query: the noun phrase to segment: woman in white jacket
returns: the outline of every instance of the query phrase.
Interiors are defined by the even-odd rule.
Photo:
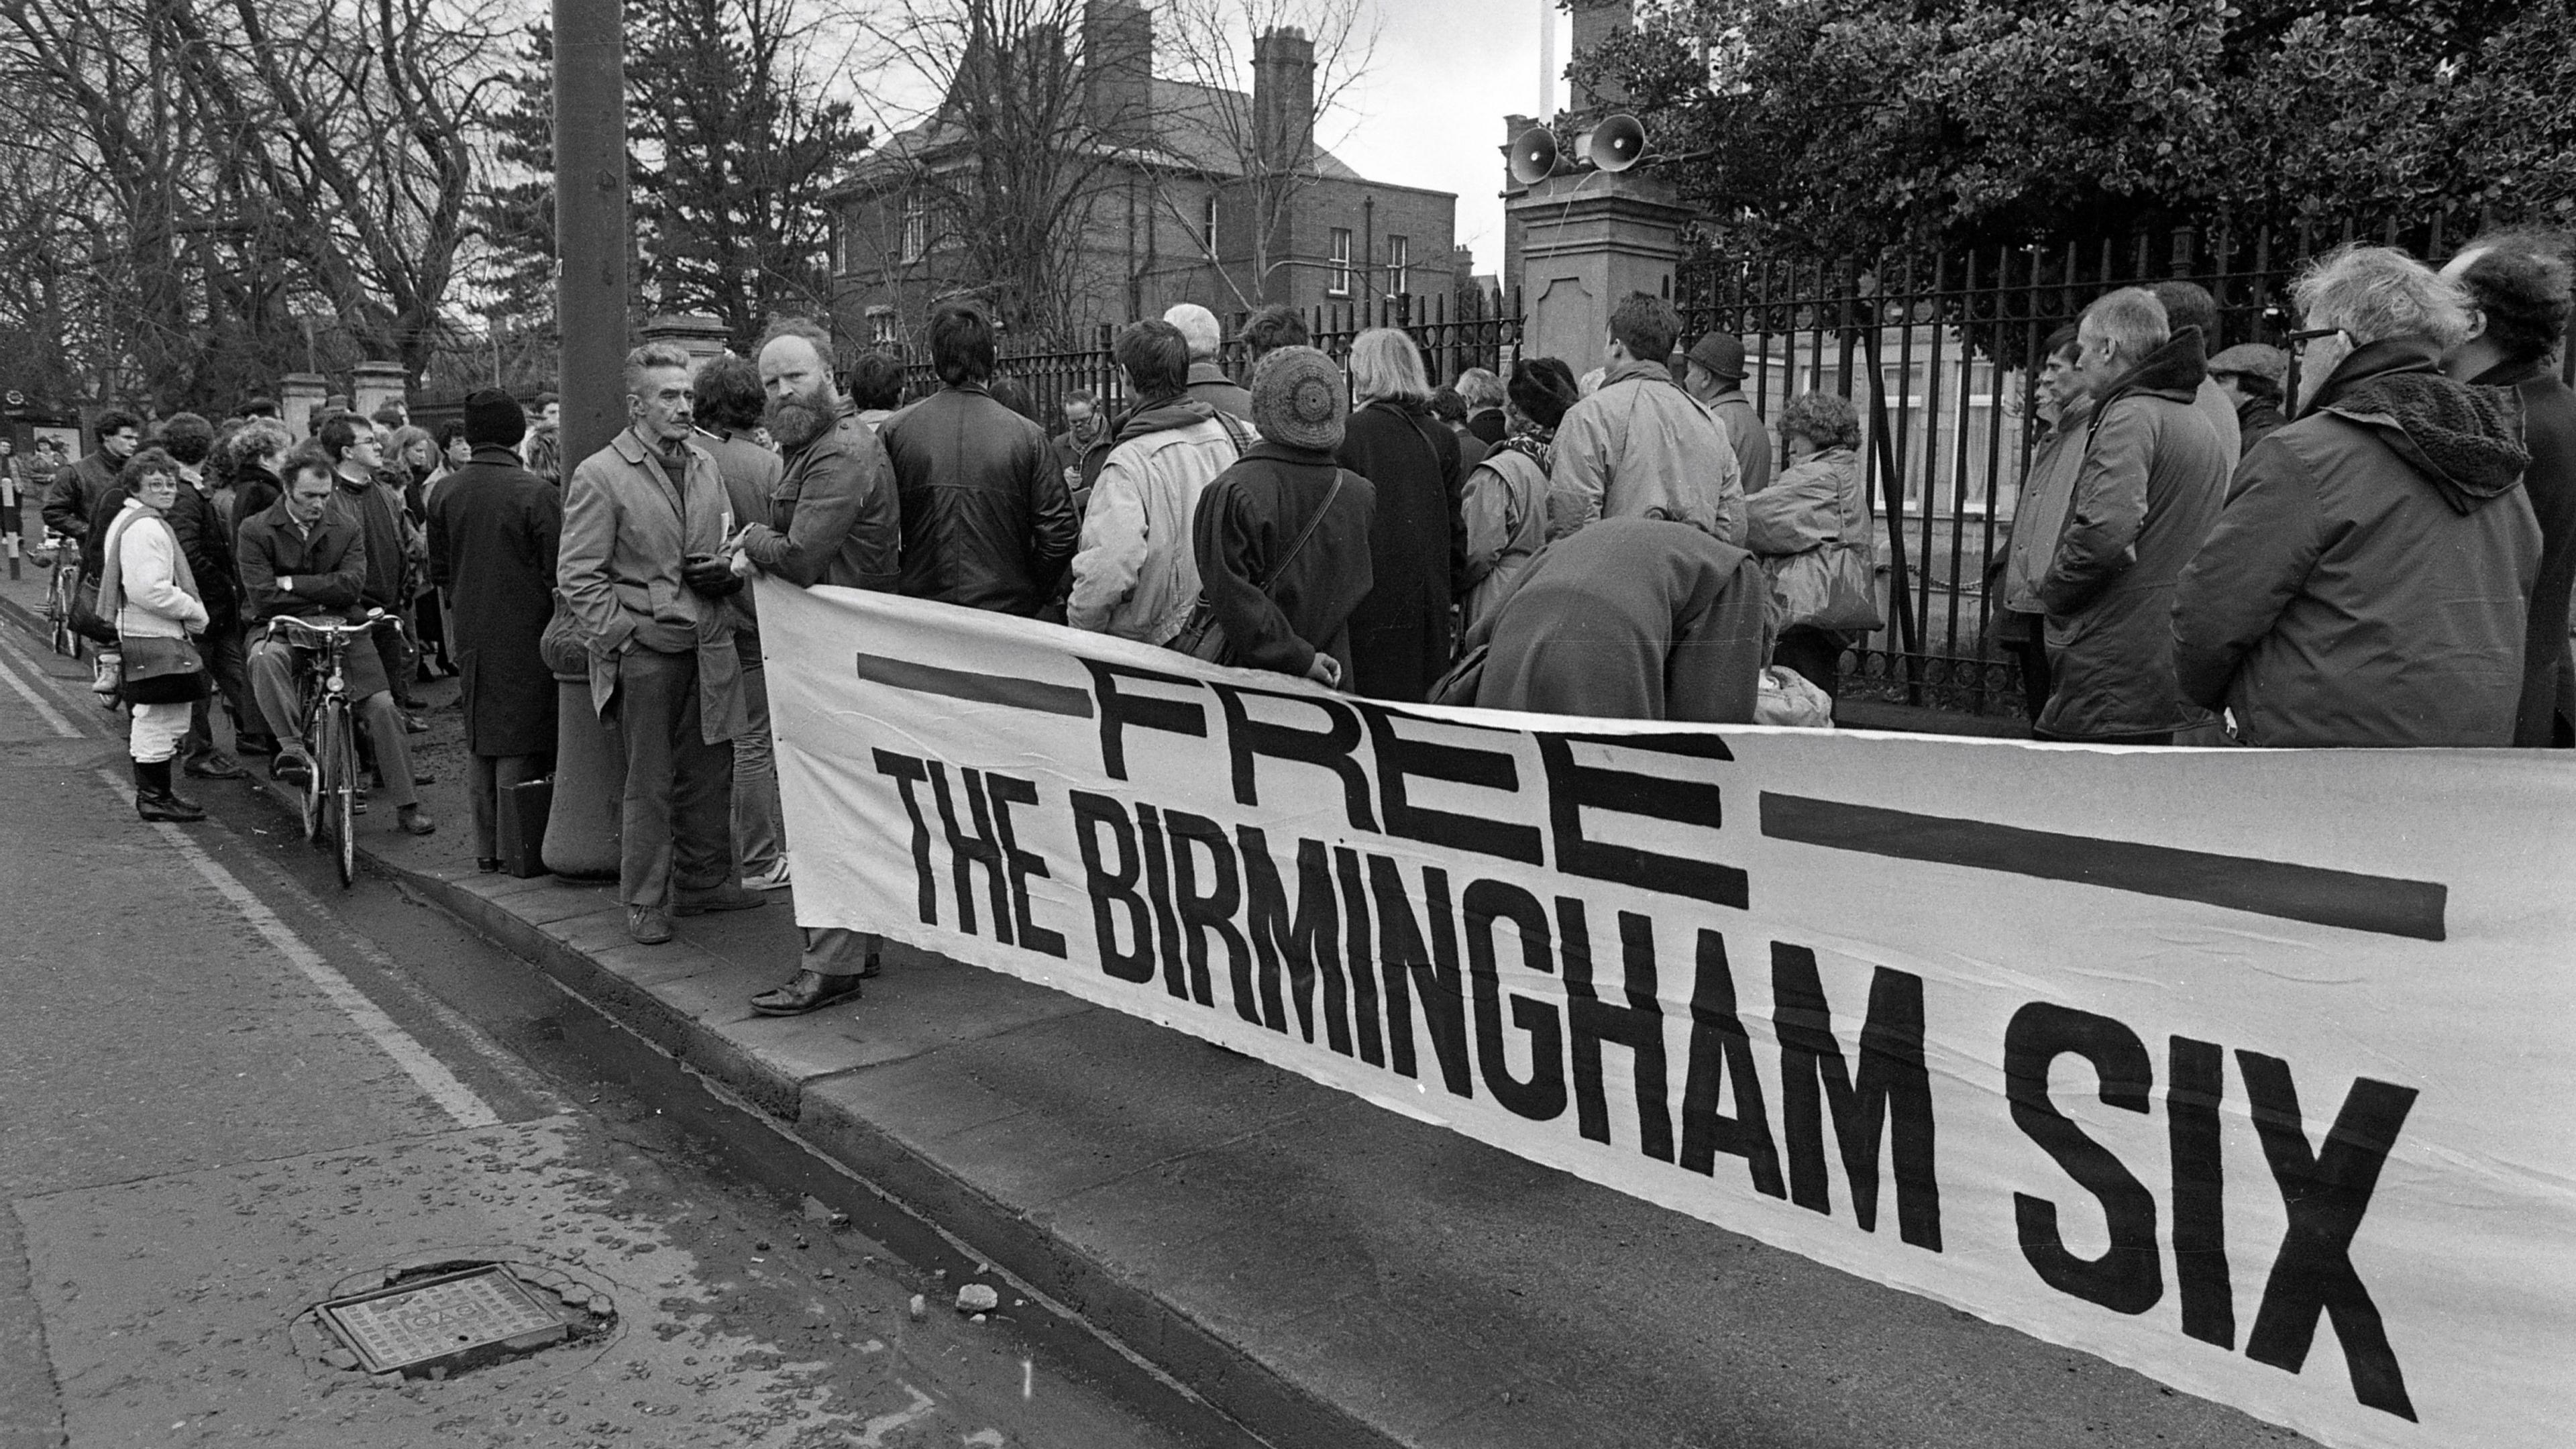
[[[123,658],[123,693],[131,709],[129,744],[139,817],[147,822],[203,820],[203,807],[174,793],[171,764],[189,725],[192,702],[207,694],[207,679],[187,636],[205,630],[210,619],[166,511],[175,504],[181,484],[176,463],[159,448],[141,450],[123,469],[118,482],[129,497],[109,526],[103,543],[99,610],[116,622]]]

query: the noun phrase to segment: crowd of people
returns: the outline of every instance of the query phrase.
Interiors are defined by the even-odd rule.
[[[1598,373],[1535,355],[1434,388],[1413,338],[1395,328],[1362,332],[1336,363],[1285,307],[1253,314],[1238,338],[1250,366],[1230,377],[1218,318],[1192,304],[1114,335],[1124,401],[1072,394],[1053,437],[998,379],[995,324],[971,301],[939,305],[926,330],[936,389],[907,403],[902,362],[871,352],[844,371],[819,325],[781,320],[745,358],[646,344],[625,360],[626,428],[562,473],[550,398],[535,421],[507,392],[482,390],[440,431],[326,411],[300,447],[264,406],[226,423],[103,414],[95,453],[53,476],[44,517],[80,545],[121,651],[139,810],[147,819],[195,819],[171,774],[240,774],[209,728],[213,697],[231,710],[235,748],[298,774],[296,650],[264,626],[279,615],[404,619],[349,660],[349,684],[400,829],[428,833],[407,748],[412,680],[460,669],[478,865],[498,870],[498,799],[551,769],[558,698],[542,647],[550,627],[578,644],[593,709],[624,759],[618,886],[634,941],[669,941],[672,916],[755,908],[794,878],[774,762],[754,578],[896,593],[1112,635],[1385,700],[1628,719],[1754,722],[1791,686],[1830,705],[1844,651],[1882,622],[1860,416],[1844,396],[1800,394],[1769,424],[1744,395],[1745,349],[1728,335],[1682,341],[1671,305],[1639,293],[1614,308]],[[2391,248],[2348,246],[2305,272],[2288,349],[2243,343],[2211,355],[2217,308],[2189,282],[2112,291],[2049,343],[2037,383],[2045,424],[1990,584],[2003,646],[2022,661],[2036,736],[2109,745],[2568,745],[2568,602],[2576,563],[2576,401],[2554,367],[2570,311],[2570,259],[2554,237],[2515,233],[2476,241],[2439,273]],[[807,926],[796,975],[752,1004],[785,1015],[851,999],[879,968],[879,942],[862,932]]]
[[[2047,344],[2038,386],[2052,431],[2036,450],[1991,585],[1999,590],[1998,636],[2020,660],[2035,734],[2042,738],[2131,745],[2563,747],[2576,742],[2576,673],[2569,656],[2569,597],[2576,580],[2576,400],[2557,370],[2571,308],[2568,244],[2553,233],[2513,232],[2473,240],[2438,271],[2395,248],[2347,245],[2310,266],[2293,289],[2300,323],[2283,348],[2243,343],[2210,354],[2219,314],[2207,291],[2185,280],[2111,292]]]

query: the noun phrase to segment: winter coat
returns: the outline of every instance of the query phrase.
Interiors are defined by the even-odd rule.
[[[892,592],[904,577],[907,513],[898,499],[895,475],[878,432],[847,411],[829,432],[789,458],[775,477],[765,511],[752,515],[742,551],[759,567],[803,588],[818,584]]]
[[[1254,437],[1249,427],[1196,398],[1180,396],[1131,415],[1098,476],[1074,561],[1066,622],[1077,628],[1161,645],[1181,630],[1201,592],[1191,521],[1205,485],[1234,464]]]
[[[2525,633],[2522,686],[2516,713],[2514,745],[2546,748],[2554,742],[2557,717],[2563,714],[2576,721],[2576,659],[2570,659],[2570,589],[2576,589],[2576,397],[2545,358],[2526,363],[2501,365],[2473,380],[2478,386],[2509,387],[2520,396],[2524,413],[2523,443],[2530,456],[2523,487],[2541,533],[2542,545]]]
[[[363,535],[358,520],[341,507],[336,495],[310,530],[297,531],[282,497],[265,509],[244,519],[236,540],[245,611],[254,624],[283,615],[312,618],[328,616],[353,623],[364,615],[361,600],[367,569]],[[280,587],[280,580],[292,578],[292,589]]]
[[[2241,441],[2239,458],[2249,455],[2260,441],[2284,425],[2286,420],[2279,403],[2265,398],[2249,397],[2235,406]]]
[[[2223,389],[2205,374],[2194,393],[2193,405],[2220,441],[2225,456],[2232,460],[2241,458],[2243,451],[2241,427],[2236,408]],[[2207,340],[2203,338],[2205,362]]]
[[[906,595],[1030,617],[1049,601],[1075,546],[1079,524],[1047,438],[1038,426],[991,397],[982,385],[950,386],[889,418],[878,431],[896,480],[900,534],[900,591]]]
[[[1204,489],[1192,519],[1193,546],[1204,596],[1226,635],[1225,663],[1304,676],[1319,651],[1344,665],[1347,688],[1352,642],[1347,623],[1372,585],[1372,526],[1377,497],[1369,479],[1337,467],[1330,453],[1260,441]],[[1332,506],[1293,560],[1286,557],[1329,498]]]
[[[1370,546],[1373,587],[1350,619],[1351,651],[1344,685],[1355,693],[1385,700],[1419,702],[1450,665],[1451,605],[1465,581],[1465,533],[1456,435],[1423,409],[1378,400],[1352,413],[1336,455],[1337,463],[1371,481],[1376,499]]]
[[[1466,420],[1465,429],[1491,448],[1500,444],[1509,431],[1508,417],[1500,406],[1478,410]]]
[[[738,534],[752,524],[764,524],[770,515],[772,497],[784,468],[778,454],[746,435],[701,425],[695,440],[713,459],[728,502],[730,532]],[[761,662],[754,589],[747,586],[724,601],[735,617],[737,650],[748,668]]]
[[[399,502],[390,489],[372,479],[358,482],[339,475],[335,504],[345,510],[362,527],[369,571],[362,597],[367,605],[393,611],[404,603],[404,537]]]
[[[240,621],[240,597],[232,534],[225,525],[215,498],[200,479],[182,478],[178,498],[166,516],[189,564],[212,630],[233,628]]]
[[[1252,414],[1251,396],[1245,388],[1235,383],[1215,361],[1201,360],[1190,363],[1187,376],[1187,393],[1192,398],[1248,424]]]
[[[711,456],[693,444],[687,447],[682,471],[674,478],[656,451],[631,427],[577,466],[566,482],[556,581],[581,628],[589,658],[593,709],[604,713],[616,694],[619,660],[630,646],[674,654],[695,652],[704,742],[729,741],[746,728],[733,611],[687,587],[681,571],[688,556],[720,553],[729,506]]]
[[[1662,363],[1628,360],[1607,369],[1598,389],[1572,406],[1559,424],[1551,483],[1549,537],[1560,537],[1599,518],[1644,517],[1651,511],[1698,527],[1723,542],[1741,544],[1744,534],[1744,487],[1731,436],[1717,417],[1673,381]]]
[[[1770,485],[1774,474],[1774,459],[1769,431],[1758,411],[1740,389],[1731,389],[1710,402],[1710,409],[1727,430],[1738,467],[1741,486],[1748,499]]]
[[[1549,545],[1500,608],[1475,700],[1478,707],[1586,717],[1736,723],[1752,721],[1760,673],[1770,653],[1768,580],[1748,550],[1716,540],[1697,526],[1661,520],[1625,518],[1604,520]]]
[[[1795,463],[1765,487],[1747,496],[1747,546],[1756,554],[1772,588],[1774,634],[1799,626],[1851,632],[1864,621],[1832,615],[1838,586],[1845,604],[1874,598],[1875,546],[1866,481],[1860,458],[1852,449],[1836,446]]]
[[[1463,573],[1469,587],[1462,608],[1462,629],[1470,634],[1515,587],[1543,545],[1549,477],[1547,466],[1517,445],[1497,447],[1469,472],[1462,503],[1467,538]],[[1546,442],[1534,440],[1543,451]]]
[[[177,536],[163,515],[133,500],[98,533],[103,564],[98,609],[113,619],[119,638],[180,638],[206,630],[208,614]]]
[[[2224,499],[2234,454],[2200,414],[2195,401],[2206,365],[2198,328],[2186,327],[2107,390],[2091,417],[2066,516],[2037,591],[2047,613],[2046,637],[2053,674],[2053,690],[2035,728],[2048,736],[2079,738],[2169,732],[2202,719],[2176,685],[2171,622],[2174,582],[2207,533]]]
[[[2523,476],[2522,396],[2512,389],[2470,387],[2441,377],[2430,341],[2387,339],[2357,349],[2325,380],[2308,409],[2242,460],[2221,516],[2181,578],[2173,620],[2179,681],[2189,699],[2231,711],[2245,743],[2274,747],[2503,746],[2512,740],[2521,692],[2530,594],[2537,577],[2543,538]]]
[[[539,653],[539,639],[551,618],[563,519],[563,498],[551,484],[525,468],[511,448],[479,446],[466,466],[443,477],[429,498],[430,575],[452,608],[448,647],[460,667],[467,747],[474,755],[490,757],[551,753],[556,744],[558,686]]]
[[[109,463],[103,453],[94,452],[58,470],[45,496],[40,512],[44,526],[82,543],[85,575],[95,576],[99,566],[94,550],[90,549],[92,519],[113,486],[120,466]]]
[[[2047,612],[2039,597],[2039,584],[2052,559],[2071,502],[2075,480],[2084,460],[2092,412],[2090,400],[2079,400],[2062,412],[2054,429],[2033,454],[2016,505],[2007,547],[2003,581],[2004,607],[2009,611],[2039,616]]]
[[[231,516],[230,534],[237,568],[240,549],[240,534],[243,526],[251,519],[265,512],[278,501],[284,490],[282,482],[275,474],[256,464],[245,465],[236,483]]]

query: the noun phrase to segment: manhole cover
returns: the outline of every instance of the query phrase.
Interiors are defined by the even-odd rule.
[[[443,1377],[446,1372],[493,1358],[530,1351],[564,1339],[588,1318],[553,1294],[534,1291],[499,1264],[491,1264],[405,1283],[320,1304],[318,1312],[368,1372]]]

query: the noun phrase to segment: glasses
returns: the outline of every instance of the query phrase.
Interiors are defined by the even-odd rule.
[[[2295,355],[2304,352],[2309,343],[2328,337],[2344,335],[2347,329],[2338,327],[2304,329],[2290,333],[2284,339],[2285,347]]]

